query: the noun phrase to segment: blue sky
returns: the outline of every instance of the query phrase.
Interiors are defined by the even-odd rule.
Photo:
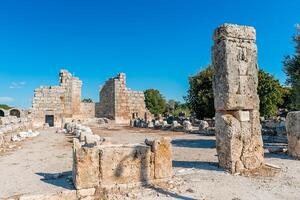
[[[254,26],[257,30],[257,41],[259,53],[259,66],[285,83],[285,76],[282,70],[282,62],[284,55],[292,54],[294,50],[294,45],[291,39],[296,32],[295,24],[300,22],[300,0],[294,0],[283,1],[277,0],[256,0],[248,1],[228,0],[224,1],[176,0],[128,0],[124,1],[78,0],[2,0],[0,6],[0,102],[20,107],[30,107],[34,88],[43,85],[57,85],[59,69],[64,68],[78,76],[83,80],[83,97],[90,97],[97,101],[99,85],[103,84],[105,80],[115,75],[119,72],[125,72],[127,76],[128,87],[139,90],[151,88],[159,89],[166,98],[181,100],[188,88],[188,78],[210,63],[211,59],[212,33],[215,28],[224,23],[233,23]]]

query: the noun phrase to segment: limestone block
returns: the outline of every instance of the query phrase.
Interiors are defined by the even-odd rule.
[[[151,150],[149,146],[143,145],[130,145],[126,146],[114,145],[110,145],[108,146],[99,146],[100,150],[100,173],[101,177],[100,181],[102,186],[110,186],[116,184],[122,184],[131,183],[144,182],[153,179],[150,175],[150,164]]]
[[[153,143],[152,150],[154,153],[154,178],[157,179],[161,179],[168,178],[172,177],[173,172],[172,167],[172,150],[171,139],[165,137],[159,140],[155,140]]]
[[[214,74],[213,83],[215,99],[215,104],[216,110],[234,110],[245,109],[249,110],[258,108],[259,100],[257,93],[257,88],[258,80],[257,76],[258,72],[257,61],[257,48],[255,42],[255,29],[251,27],[232,25],[223,25],[216,30],[214,36],[215,44],[213,48],[213,62]],[[243,38],[248,36],[251,38]]]
[[[300,111],[296,111],[292,112],[289,112],[286,119],[286,128],[288,139],[288,151],[290,155],[299,159],[300,159]]]
[[[250,121],[241,122],[231,114],[218,112],[217,111],[215,121],[216,119],[216,143],[219,161],[219,165],[232,173],[241,172],[245,170],[250,170],[258,168],[263,164],[263,153],[264,153],[262,140],[260,130],[259,123],[254,123],[257,117],[257,113],[253,112],[250,113]]]
[[[87,189],[99,186],[99,150],[97,146],[93,147],[87,147],[81,146],[78,139],[74,139],[73,144],[73,179],[76,189]]]

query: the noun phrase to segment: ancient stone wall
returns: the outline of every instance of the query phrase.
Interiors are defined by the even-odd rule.
[[[215,31],[213,39],[214,39],[213,54],[212,56],[214,73],[213,84],[216,114],[216,139],[219,162],[220,166],[223,167],[233,173],[260,168],[263,164],[263,146],[261,134],[261,130],[259,116],[259,98],[257,94],[258,76],[256,36],[255,28],[251,27],[226,24],[220,27]]]
[[[95,103],[91,103],[81,102],[80,107],[80,117],[84,119],[90,118],[94,118],[95,116]]]
[[[105,117],[110,119],[114,119],[118,123],[124,123],[129,124],[130,120],[136,118],[141,118],[143,119],[152,117],[150,113],[147,109],[146,110],[144,93],[139,91],[135,91],[131,90],[126,87],[126,77],[124,73],[121,73],[116,77],[108,80],[102,88],[100,94],[100,102],[96,112],[99,117]]]
[[[288,153],[292,156],[296,158],[300,159],[300,111],[295,111],[293,112],[289,112],[287,116],[286,122],[286,126],[288,139]]]
[[[34,92],[33,103],[32,105],[34,113],[34,126],[41,127],[46,122],[45,119],[46,115],[53,115],[54,117],[54,124],[57,126],[61,126],[63,114],[64,114],[64,100],[63,102],[64,94],[64,90],[62,87],[58,86],[52,86],[50,87],[41,87],[35,90]]]
[[[32,107],[33,107],[34,119],[34,126],[43,126],[43,124],[50,120],[50,122],[53,121],[53,126],[60,127],[63,123],[63,118],[74,118],[91,117],[95,117],[95,109],[90,108],[95,105],[93,104],[86,105],[81,103],[81,94],[82,82],[79,78],[72,76],[69,72],[65,70],[61,70],[59,74],[60,82],[60,86],[41,87],[35,90],[34,95]]]

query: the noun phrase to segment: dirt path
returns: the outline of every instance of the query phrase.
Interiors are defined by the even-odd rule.
[[[21,148],[0,157],[0,198],[16,195],[34,193],[48,193],[60,191],[69,188],[73,188],[66,181],[67,176],[71,175],[72,165],[72,153],[70,139],[64,135],[55,133],[55,129],[50,129],[42,132],[38,137],[28,140],[23,143]],[[56,173],[60,173],[64,172],[59,179],[53,179]]]

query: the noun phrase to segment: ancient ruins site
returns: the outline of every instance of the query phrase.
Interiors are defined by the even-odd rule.
[[[125,73],[120,73],[106,81],[96,93],[99,94],[99,102],[83,100],[82,91],[83,81],[63,68],[59,73],[56,86],[42,86],[34,90],[31,108],[26,110],[17,108],[0,109],[0,198],[12,200],[56,200],[125,199],[175,199],[192,200],[201,199],[205,200],[222,199],[238,200],[251,199],[300,199],[300,111],[292,111],[278,121],[263,119],[260,114],[260,98],[258,94],[258,69],[257,58],[256,31],[254,27],[231,24],[224,24],[215,29],[213,36],[212,56],[214,105],[215,117],[200,120],[193,116],[185,116],[157,115],[149,111],[145,92],[128,89]]]

